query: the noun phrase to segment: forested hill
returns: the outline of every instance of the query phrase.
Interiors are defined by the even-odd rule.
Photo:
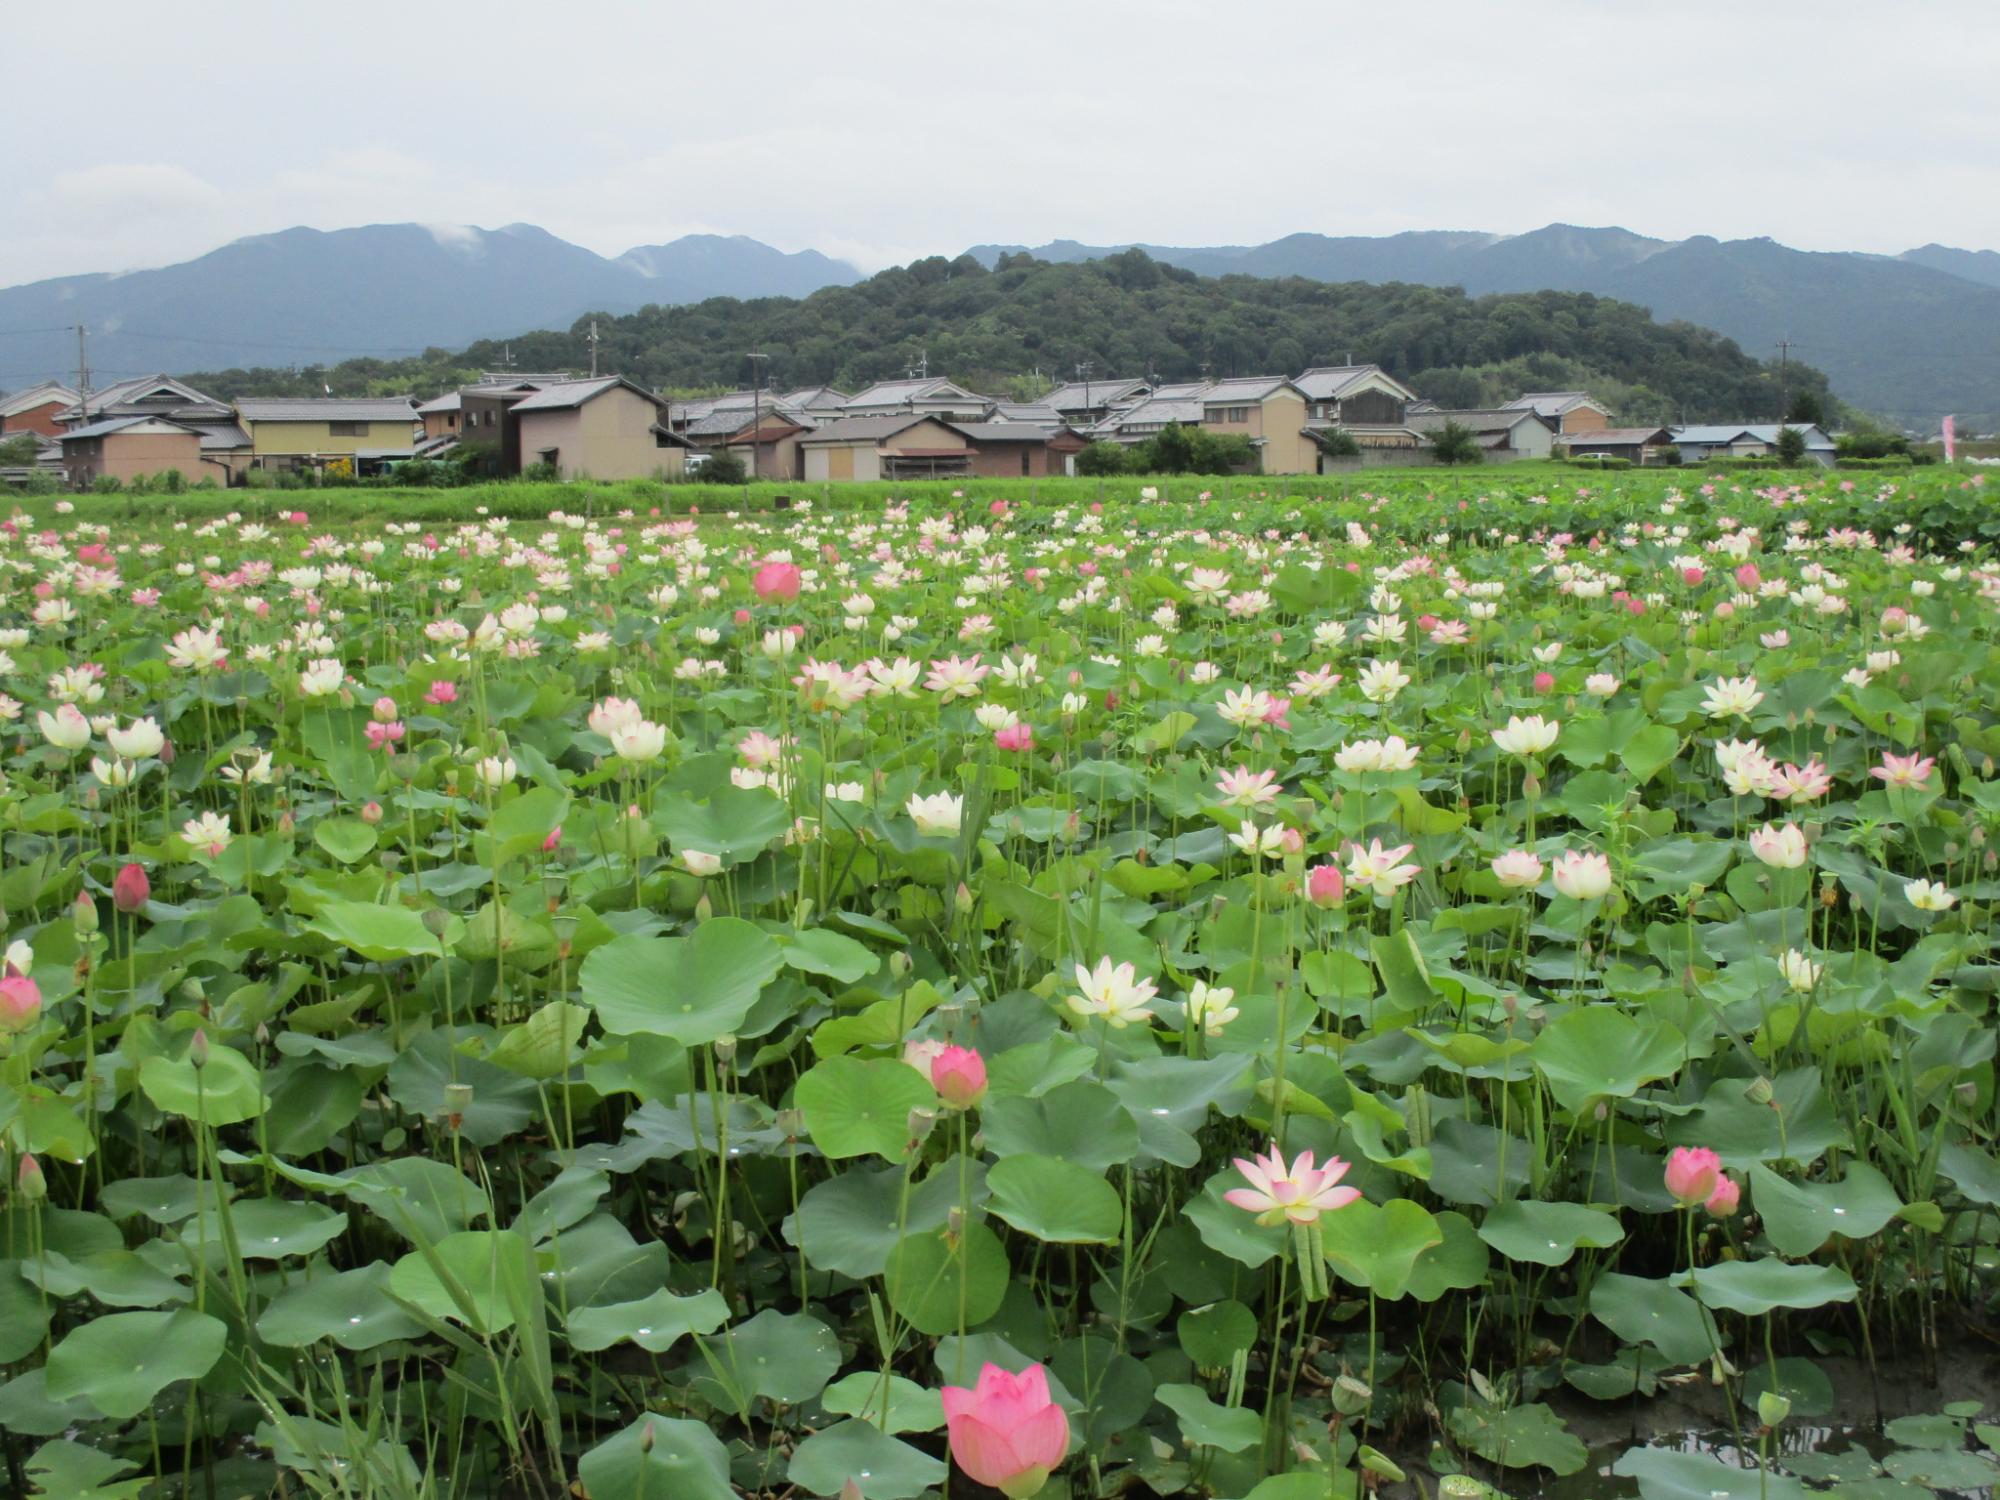
[[[1067,378],[1081,360],[1098,374],[1173,380],[1255,373],[1295,373],[1314,364],[1375,361],[1443,406],[1477,406],[1533,389],[1590,387],[1631,421],[1773,419],[1781,415],[1780,373],[1720,335],[1690,324],[1657,324],[1642,307],[1585,293],[1538,292],[1471,297],[1454,288],[1194,274],[1133,250],[1086,263],[1054,264],[1012,254],[988,269],[972,256],[928,259],[802,298],[712,299],[599,319],[598,366],[660,389],[729,388],[746,384],[754,350],[775,389],[829,382],[850,390],[919,366],[990,393],[1021,392],[1020,377]],[[503,362],[503,340],[404,361],[355,360],[329,369],[197,371],[191,382],[219,396],[413,391],[428,396]],[[590,364],[586,317],[566,331],[524,332],[504,341],[517,368],[583,370]],[[1824,375],[1793,361],[1788,389],[1829,402]]]

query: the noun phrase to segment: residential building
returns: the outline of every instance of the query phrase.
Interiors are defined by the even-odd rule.
[[[1069,425],[1063,417],[1052,407],[1043,402],[1023,403],[996,401],[988,419],[997,422],[1025,422],[1052,429]]]
[[[131,416],[156,416],[183,423],[235,424],[236,417],[229,405],[166,375],[161,374],[127,380],[81,396],[56,416],[57,422],[69,429],[113,418]]]
[[[68,428],[60,438],[64,479],[74,489],[88,489],[101,479],[114,479],[124,483],[177,471],[191,485],[203,477],[202,432],[161,416],[130,415],[113,417]]]
[[[417,406],[416,414],[422,425],[422,439],[433,444],[436,440],[448,438],[455,440],[459,436],[463,405],[461,392],[454,390]]]
[[[1293,383],[1309,404],[1309,420],[1341,426],[1400,427],[1410,406],[1418,400],[1416,394],[1373,363],[1307,368]]]
[[[235,404],[237,422],[248,435],[250,466],[266,470],[344,470],[356,475],[375,472],[414,455],[418,425],[416,402],[407,396],[376,398],[244,398]]]
[[[1409,415],[1406,426],[1420,436],[1426,446],[1445,426],[1453,424],[1473,432],[1487,462],[1495,462],[1549,458],[1556,440],[1552,423],[1528,407],[1487,410],[1431,410]]]
[[[1552,423],[1556,432],[1562,434],[1602,431],[1611,427],[1610,410],[1583,391],[1526,393],[1502,405],[1504,409],[1528,409]]]
[[[694,453],[728,451],[741,458],[747,471],[757,479],[801,480],[805,469],[799,442],[819,425],[799,408],[766,402],[758,406],[720,406],[702,417],[678,428],[675,433],[689,444]]]
[[[876,383],[847,400],[842,409],[843,417],[882,416],[906,414],[930,415],[951,420],[983,420],[994,403],[986,397],[970,391],[942,377],[922,377]]]
[[[501,448],[512,457],[511,473],[530,465],[548,465],[563,480],[617,480],[678,474],[684,469],[688,442],[665,426],[666,401],[628,379],[611,376],[546,385],[516,398],[503,412]]]
[[[1776,454],[1779,430],[1788,425],[1801,433],[1805,440],[1805,462],[1831,467],[1838,455],[1834,440],[1815,424],[1743,424],[1724,423],[1684,426],[1671,429],[1672,441],[1686,464],[1699,464],[1716,457],[1745,456],[1764,457]]]
[[[14,436],[24,432],[46,437],[58,437],[64,429],[58,418],[59,414],[78,403],[78,393],[60,382],[49,381],[0,398],[0,436]]]
[[[1273,475],[1317,472],[1318,451],[1306,428],[1308,403],[1304,392],[1287,377],[1259,376],[1218,381],[1200,392],[1201,427],[1221,435],[1246,436],[1258,453],[1260,472]]]
[[[1049,428],[1038,423],[995,421],[949,424],[973,449],[967,471],[977,476],[998,478],[1045,477],[1071,472],[1073,456],[1087,446],[1086,439],[1066,427]]]
[[[961,429],[933,415],[909,413],[846,417],[820,427],[799,440],[804,456],[804,480],[815,483],[850,480],[946,477],[970,473],[976,451]]]
[[[1145,380],[1108,378],[1100,380],[1080,380],[1059,386],[1042,399],[1042,403],[1053,409],[1066,424],[1080,428],[1098,424],[1115,411],[1130,408],[1153,394],[1152,386]]]
[[[1636,466],[1659,463],[1662,450],[1673,443],[1672,436],[1665,427],[1607,428],[1578,433],[1563,440],[1570,457],[1594,456],[1625,459]]]
[[[1173,423],[1187,426],[1200,425],[1203,415],[1202,393],[1208,389],[1208,381],[1162,385],[1134,405],[1113,411],[1088,431],[1093,440],[1114,442],[1129,446],[1146,440]]]

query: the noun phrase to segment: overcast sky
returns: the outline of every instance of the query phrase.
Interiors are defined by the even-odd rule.
[[[1800,248],[1894,252],[1927,242],[2000,248],[2000,5],[1994,0],[1761,0],[1283,3],[1243,0],[768,4],[355,0],[326,5],[214,0],[192,9],[102,0],[84,10],[25,5],[7,19],[8,232],[0,235],[0,282],[170,264],[249,233],[378,222],[533,223],[607,255],[695,231],[745,233],[788,250],[812,246],[870,269],[979,242],[1255,243],[1297,231],[1372,235],[1420,227],[1523,231],[1552,221],[1619,225],[1658,237],[1767,235]]]

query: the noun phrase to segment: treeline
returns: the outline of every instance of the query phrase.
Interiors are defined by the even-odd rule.
[[[922,367],[977,389],[1004,391],[1009,381],[1034,372],[1064,380],[1082,360],[1098,374],[1177,380],[1298,371],[1315,364],[1375,361],[1443,405],[1487,403],[1534,388],[1588,387],[1610,396],[1623,417],[1641,421],[1779,418],[1782,398],[1779,372],[1712,331],[1681,323],[1659,324],[1641,307],[1589,294],[1546,292],[1469,297],[1459,289],[1231,276],[1212,279],[1163,264],[1134,249],[1093,263],[1051,264],[1023,255],[1003,257],[991,271],[969,256],[927,259],[801,299],[716,299],[598,318],[598,364],[656,388],[736,387],[747,383],[753,349],[774,387],[832,383],[851,390]],[[200,372],[188,378],[219,396],[442,391],[511,357],[516,368],[583,370],[590,365],[587,316],[565,331],[531,332],[401,361],[357,360],[326,368]],[[1794,361],[1789,388],[1835,408],[1823,374]]]

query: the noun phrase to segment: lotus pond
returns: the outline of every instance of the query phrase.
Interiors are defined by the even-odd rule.
[[[1563,492],[1411,476],[1342,497],[1019,507],[1004,487],[720,524],[625,510],[445,524],[117,517],[45,502],[0,526],[0,1150],[0,1427],[12,1493],[60,1496],[691,1497],[1578,1495],[1769,1496],[1983,1492],[2000,1415],[1964,1361],[1993,1316],[2000,1200],[1994,1117],[2000,594],[1980,481],[1946,472],[1799,485],[1644,474]],[[1662,1410],[1705,1440],[1645,1442]]]

